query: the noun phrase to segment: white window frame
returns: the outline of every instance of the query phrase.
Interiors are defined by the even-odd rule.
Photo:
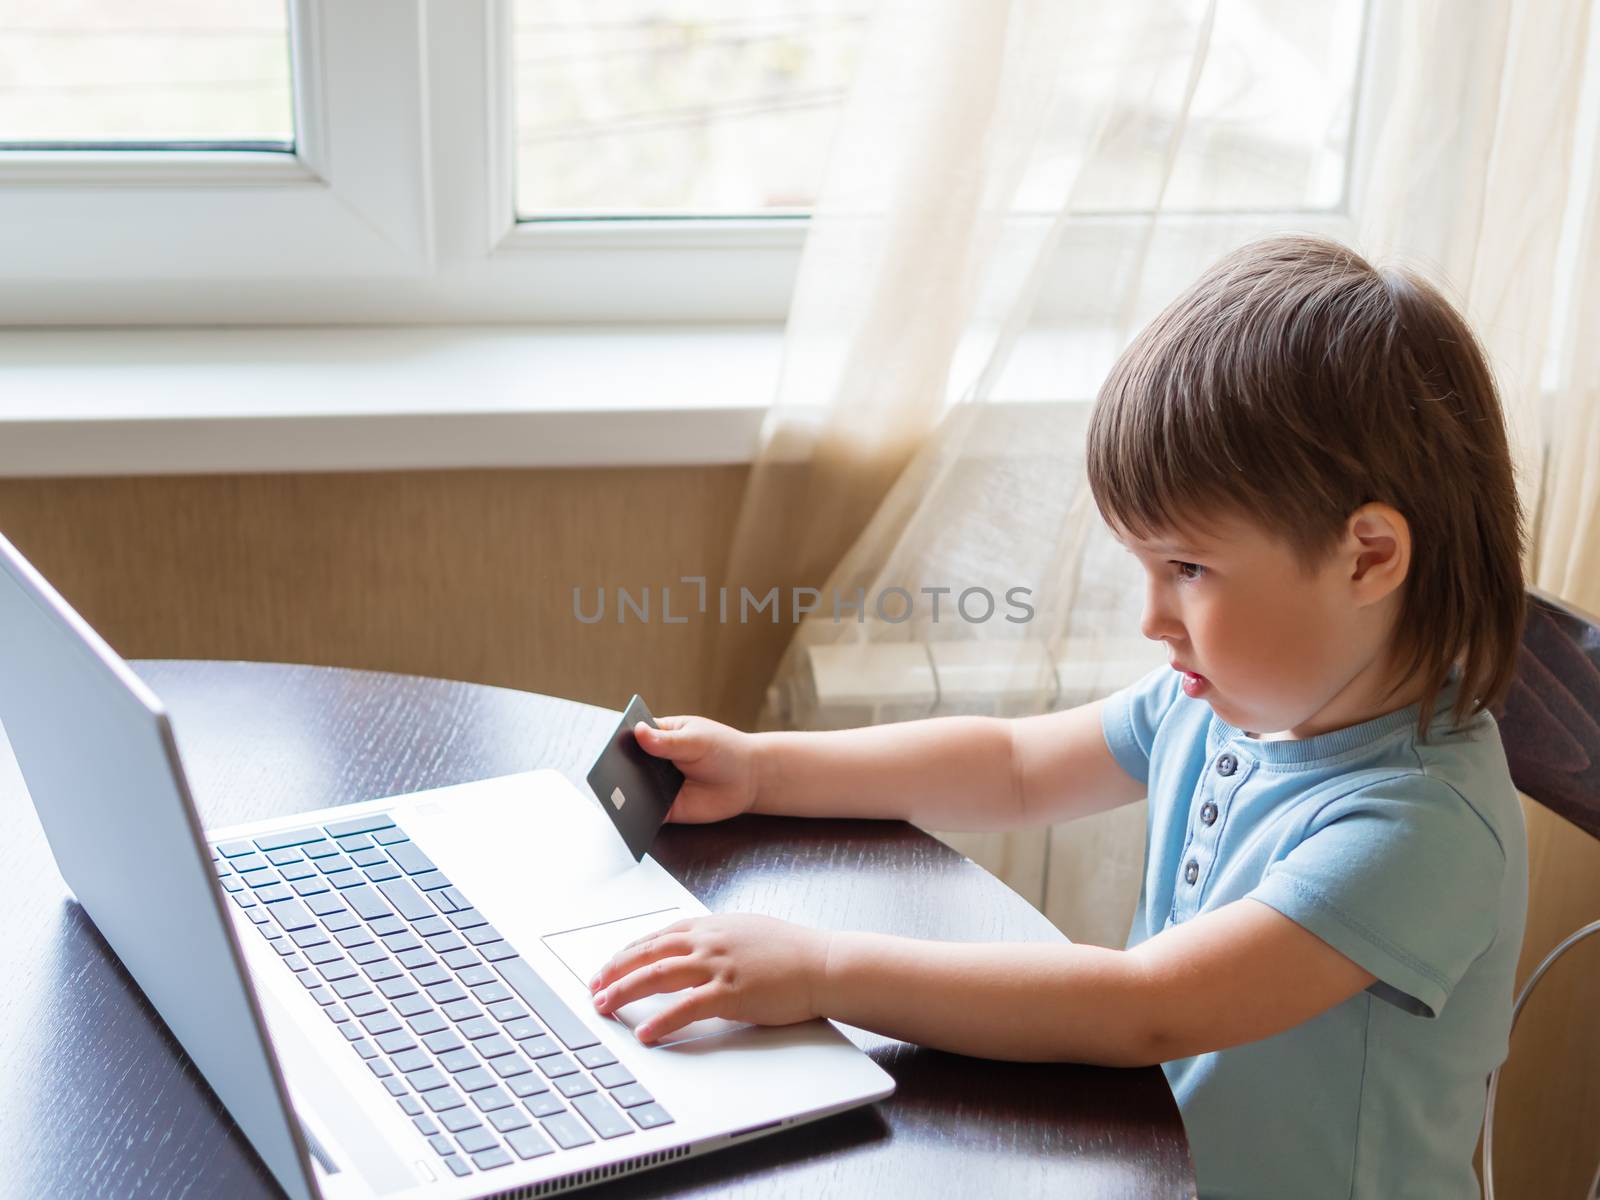
[[[539,324],[630,322],[781,322],[785,319],[807,227],[804,218],[527,222],[516,221],[511,0],[290,0],[297,138],[293,152],[0,152],[0,283],[0,324],[256,324],[516,321]],[[1140,214],[1084,219],[1068,235],[1073,254],[1119,253],[1146,229]],[[1213,236],[1282,226],[1285,213],[1207,213],[1190,218]],[[1353,229],[1346,209],[1296,214],[1300,227],[1344,238]],[[1075,298],[1047,288],[1039,303],[1042,316],[1072,319]],[[1367,144],[1371,105],[1359,109],[1353,157]],[[1373,56],[1363,51],[1359,73],[1368,72]]]

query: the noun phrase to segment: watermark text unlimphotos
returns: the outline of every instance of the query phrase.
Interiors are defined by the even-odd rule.
[[[627,588],[572,588],[573,615],[583,624],[597,624],[611,617],[616,623],[660,621],[665,624],[687,623],[695,616],[713,617],[719,623],[747,623],[765,618],[775,625],[785,619],[794,624],[813,616],[829,616],[836,623],[852,618],[859,623],[871,618],[891,624],[903,623],[923,613],[934,623],[956,619],[977,625],[997,619],[1016,624],[1031,622],[1034,616],[1030,587],[1018,586],[1005,589],[1002,600],[985,587],[919,586],[915,591],[894,585],[870,593],[859,587],[848,593],[832,589],[826,599],[821,588],[773,586],[762,594],[742,586],[733,594],[728,587],[718,587],[713,601],[704,576],[680,577],[679,582],[697,585],[693,598],[676,595],[671,586]]]

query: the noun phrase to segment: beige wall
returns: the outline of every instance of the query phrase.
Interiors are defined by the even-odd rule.
[[[658,713],[702,711],[702,656],[713,622],[582,624],[573,617],[571,588],[668,586],[684,575],[720,575],[747,467],[587,469],[0,481],[0,527],[118,651],[129,657],[198,657],[298,661],[416,673],[511,686],[619,708],[637,690]],[[1600,948],[1600,939],[1552,978],[1515,1038],[1503,1093],[1498,1173],[1503,1200],[1580,1195],[1600,1154]],[[1523,973],[1567,932],[1600,915],[1600,844],[1536,808],[1528,813],[1534,893]]]

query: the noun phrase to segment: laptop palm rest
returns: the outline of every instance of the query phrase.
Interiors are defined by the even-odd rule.
[[[668,908],[545,935],[542,941],[586,989],[589,980],[611,957],[631,941],[683,919],[687,915],[679,908]],[[613,1016],[633,1033],[646,1019],[684,999],[685,991],[651,995],[616,1009]],[[691,1023],[653,1044],[663,1046],[695,1040],[747,1027],[748,1023],[708,1017]]]

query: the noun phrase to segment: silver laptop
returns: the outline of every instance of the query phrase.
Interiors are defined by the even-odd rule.
[[[879,1099],[893,1092],[893,1080],[827,1021],[765,1028],[702,1020],[661,1045],[644,1047],[630,1031],[665,999],[642,1000],[612,1018],[594,1014],[586,979],[627,940],[706,909],[648,856],[636,864],[592,797],[549,769],[217,830],[200,827],[167,715],[158,699],[5,539],[0,537],[0,716],[62,876],[290,1197],[548,1195],[732,1144]]]

